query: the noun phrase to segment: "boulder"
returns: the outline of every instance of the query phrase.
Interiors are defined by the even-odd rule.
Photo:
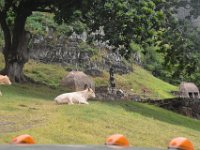
[[[83,72],[79,71],[72,71],[64,77],[63,78],[60,83],[61,86],[64,86],[72,90],[73,91],[79,91],[83,90],[87,87],[89,87],[93,89],[94,92],[95,90],[95,85],[93,80],[87,75]]]

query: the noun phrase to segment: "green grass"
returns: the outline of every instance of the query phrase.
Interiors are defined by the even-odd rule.
[[[166,110],[145,104],[142,104],[129,101],[90,101],[90,105],[56,105],[53,100],[55,96],[68,90],[66,89],[58,88],[59,83],[62,78],[67,72],[61,66],[55,65],[47,65],[30,60],[26,65],[24,70],[27,75],[36,81],[44,84],[45,85],[25,84],[14,84],[10,86],[0,86],[3,95],[0,99],[0,144],[9,143],[14,136],[21,134],[31,134],[35,139],[38,144],[96,144],[101,145],[105,142],[105,138],[109,135],[117,133],[124,134],[129,140],[132,146],[154,147],[165,148],[170,139],[179,136],[183,136],[188,138],[193,141],[196,149],[200,149],[199,137],[200,131],[200,121],[185,117]],[[144,94],[141,90],[145,88],[147,92],[145,96],[153,98],[171,98],[170,91],[178,89],[177,88],[154,77],[146,71],[139,67],[134,65],[134,72],[123,76],[116,75],[117,87],[128,90],[133,89],[133,92],[137,94]],[[108,84],[109,73],[104,72],[103,76],[94,78],[96,86],[101,86]],[[3,58],[0,54],[0,69],[3,68]]]
[[[144,98],[161,99],[165,99],[174,97],[171,93],[172,91],[176,91],[178,90],[177,86],[172,85],[157,78],[152,75],[147,71],[140,67],[136,65],[133,65],[134,72],[127,74],[123,75],[119,75],[115,74],[115,80],[117,88],[120,88],[133,93],[139,95]],[[108,86],[108,84],[109,74],[105,72],[104,73],[103,77],[98,77],[94,78],[95,82],[97,86]],[[144,94],[143,89],[147,90],[146,91]]]
[[[33,61],[34,60],[30,60],[25,66],[24,73],[25,71],[25,74],[34,80],[40,83],[42,83],[49,86],[54,87],[58,87],[61,80],[68,72],[66,72],[64,68],[58,65],[49,64],[45,64]]]
[[[157,78],[156,78],[147,71],[140,67],[136,65],[133,65],[133,68],[134,72],[124,75],[119,75],[115,74],[115,77],[116,87],[135,94],[140,95],[144,98],[162,99],[174,97],[173,96],[170,92],[172,91],[176,91],[177,87],[167,83]],[[25,74],[34,80],[40,83],[42,83],[51,87],[57,88],[62,78],[68,73],[65,68],[67,68],[59,65],[53,64],[45,64],[31,60],[30,60],[25,66],[24,70]],[[104,71],[102,77],[95,77],[93,78],[95,82],[96,87],[101,86],[108,86],[109,82],[109,75],[108,73]],[[3,57],[4,56],[0,55],[0,69],[3,68],[3,64],[4,62]],[[143,89],[147,90],[144,94]]]
[[[3,94],[1,98],[0,109],[0,143],[2,144],[9,143],[12,138],[20,134],[30,134],[34,137],[38,144],[96,144],[101,145],[105,142],[105,138],[109,135],[116,133],[124,134],[129,140],[132,146],[157,147],[162,148],[166,147],[169,140],[173,138],[173,137],[182,136],[186,137],[193,141],[196,149],[200,149],[199,137],[200,131],[200,121],[188,118],[154,106],[128,101],[90,101],[90,105],[56,105],[53,101],[54,97],[64,91],[55,90],[44,86],[24,84],[22,85],[15,84],[11,86],[0,86]]]
[[[121,76],[117,76],[117,80],[119,81],[118,86],[119,84],[119,87],[133,89],[133,92],[137,94],[141,95],[146,98],[162,99],[169,98],[173,97],[173,95],[169,92],[178,90],[177,89],[177,87],[163,81],[157,78],[156,78],[147,71],[136,65],[133,66],[134,72],[126,75]],[[143,89],[147,90],[146,91],[144,94]]]

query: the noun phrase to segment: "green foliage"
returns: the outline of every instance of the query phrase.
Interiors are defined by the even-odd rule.
[[[176,9],[180,6],[186,7],[191,6],[191,12],[194,11],[192,5],[196,2],[192,1],[186,3],[182,1],[167,1],[163,7],[161,14],[157,13],[161,18],[164,17],[166,21],[162,25],[164,26],[158,30],[153,32],[154,40],[150,39],[150,43],[154,42],[154,46],[147,45],[148,41],[146,41],[145,46],[143,52],[144,56],[143,57],[143,63],[144,67],[151,71],[155,76],[158,76],[166,81],[176,84],[178,84],[182,81],[193,81],[199,85],[198,79],[199,65],[199,61],[200,56],[199,51],[200,51],[199,46],[199,39],[200,35],[198,29],[192,25],[188,17],[184,18],[184,20],[179,19],[175,17]],[[157,50],[151,49],[149,51],[149,47],[157,47]],[[172,6],[177,6],[176,8]],[[192,16],[192,14],[189,15]]]
[[[37,13],[33,13],[33,15],[28,18],[27,21],[26,27],[27,29],[28,30],[34,33],[42,34],[43,33],[46,31],[47,23],[49,26],[48,22],[49,24],[49,20],[50,20],[52,19],[48,19],[48,20],[47,22],[47,18],[51,18],[49,17],[51,16],[46,17],[45,14]]]
[[[159,76],[160,73],[158,72],[160,72],[162,68],[162,64],[164,59],[163,58],[163,54],[162,54],[158,52],[159,48],[160,47],[156,47],[150,46],[152,47],[147,47],[145,48],[143,64],[146,69],[152,72],[155,76]]]
[[[34,12],[27,20],[26,29],[30,31],[35,34],[41,34],[45,35],[49,29],[51,29],[55,30],[55,33],[59,35],[64,35],[69,36],[74,32],[78,34],[84,33],[82,32],[85,31],[86,27],[87,26],[80,21],[79,20],[73,21],[67,24],[63,23],[59,24],[54,21],[55,15],[50,13],[48,13]],[[73,17],[75,18],[78,17],[78,12],[75,12]]]
[[[143,48],[141,47],[142,46],[132,41],[130,45],[130,46],[132,53],[137,53],[137,52],[141,53],[143,50]]]
[[[54,15],[49,13],[34,12],[27,20],[26,29],[30,31],[34,34],[41,34],[45,35],[49,29],[54,29],[56,34],[60,35],[64,35],[63,34],[68,36],[72,34],[72,30],[71,26],[64,24],[58,25],[54,20]]]
[[[56,24],[55,27],[57,32],[56,33],[60,35],[64,35],[69,36],[73,33],[73,31],[72,27],[67,25],[63,23],[63,24],[60,25]]]
[[[73,29],[74,32],[78,34],[80,34],[84,32],[87,28],[87,25],[83,23],[80,21],[76,21],[72,23],[71,24],[71,25]]]
[[[164,64],[165,68],[168,72],[164,72],[168,74],[163,74],[161,78],[165,78],[169,81],[175,83],[179,83],[184,80],[187,81],[194,81],[195,83],[199,83],[197,77],[197,80],[194,80],[194,77],[192,77],[192,74],[196,74],[199,70],[199,61],[198,61],[200,57],[199,41],[200,33],[197,28],[191,26],[191,24],[186,21],[176,20],[174,17],[168,20],[172,23],[168,29],[163,35],[163,39],[160,45],[161,49],[164,54],[165,62]],[[168,80],[168,75],[171,79]]]
[[[91,46],[93,45],[90,45],[85,42],[81,42],[78,46],[78,48],[79,48],[81,52],[92,52],[93,54],[97,54],[98,50],[97,48],[93,47]]]
[[[164,18],[164,15],[160,7],[157,8],[157,6],[165,3],[162,1],[144,1],[146,0],[137,1],[127,0],[129,1],[120,0],[116,0],[100,1],[96,0],[91,2],[86,0],[83,7],[78,10],[80,11],[74,11],[75,14],[71,16],[65,16],[68,14],[64,13],[65,8],[64,6],[59,9],[61,9],[60,13],[56,15],[56,19],[59,23],[63,20],[68,23],[72,20],[74,20],[74,15],[80,21],[79,24],[82,22],[87,25],[89,32],[95,31],[99,29],[102,25],[104,30],[105,35],[99,38],[104,41],[109,41],[109,44],[117,48],[123,46],[124,48],[120,52],[127,57],[129,56],[130,44],[132,41],[143,46],[147,40],[151,45],[153,41],[149,40],[153,37],[154,32],[160,28]],[[70,8],[73,10],[74,8]],[[126,52],[128,49],[128,53]]]
[[[132,42],[130,46],[131,48],[131,53],[135,53],[139,54],[141,58],[140,58],[145,69],[146,69],[151,72],[154,76],[159,77],[165,75],[163,64],[164,60],[164,56],[163,53],[160,52],[160,46],[148,46],[148,43],[146,47],[141,47],[141,45],[137,44],[134,42]],[[167,50],[169,47],[169,45],[165,44],[167,45],[163,45],[164,48],[165,46]]]

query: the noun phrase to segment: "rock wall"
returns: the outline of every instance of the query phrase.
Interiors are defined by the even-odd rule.
[[[143,102],[151,104],[170,110],[171,110],[184,115],[190,117],[197,118],[195,119],[200,119],[200,99],[190,99],[176,98],[172,98],[174,99],[160,100],[148,100]]]
[[[82,49],[80,47],[80,43],[85,41],[84,40],[75,36],[69,37],[61,36],[57,37],[53,34],[49,34],[46,36],[38,35],[34,35],[31,43],[30,50],[30,58],[36,60],[40,61],[44,63],[58,63],[64,66],[71,66],[71,70],[76,70],[81,68],[86,72],[89,74],[96,76],[101,75],[101,71],[104,70],[108,71],[112,65],[115,71],[115,73],[124,74],[128,73],[132,71],[133,71],[131,65],[127,63],[125,59],[117,52],[114,52],[106,47],[104,44],[99,44],[95,46],[95,52],[92,51],[87,49],[88,48]]]

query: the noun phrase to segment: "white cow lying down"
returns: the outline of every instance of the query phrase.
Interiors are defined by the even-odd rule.
[[[81,104],[90,104],[87,101],[87,99],[91,98],[95,98],[95,94],[91,88],[87,88],[86,90],[75,92],[69,93],[65,93],[58,96],[53,100],[55,100],[57,104],[72,104],[76,103]]]
[[[11,85],[11,82],[8,76],[6,74],[5,76],[1,75],[0,76],[0,85],[6,84],[7,85]],[[2,96],[1,90],[0,92],[0,96]]]

